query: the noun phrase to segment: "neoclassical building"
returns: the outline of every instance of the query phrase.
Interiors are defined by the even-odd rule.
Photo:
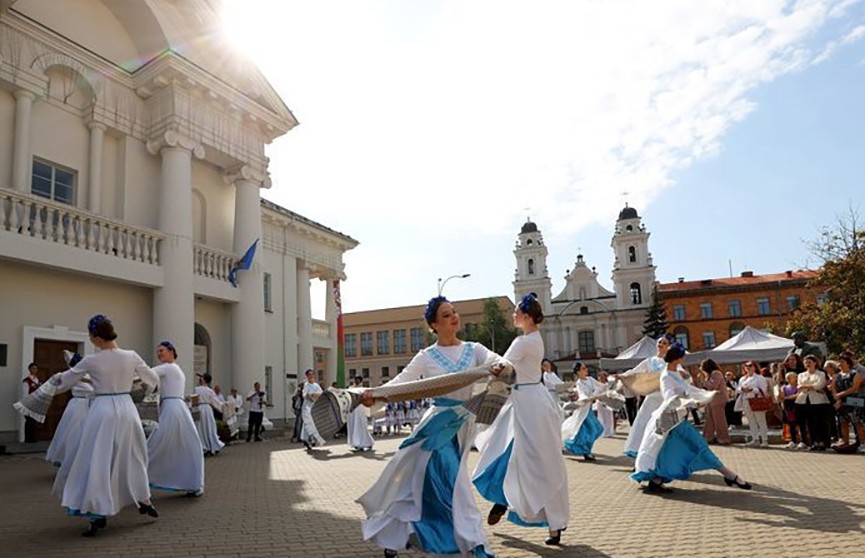
[[[326,381],[336,377],[338,283],[345,278],[343,254],[358,244],[350,237],[261,198],[261,189],[271,188],[265,146],[294,127],[298,122],[260,72],[221,40],[215,3],[204,0],[78,0],[69,3],[38,0],[0,0],[0,314],[0,441],[19,438],[21,421],[11,405],[19,397],[26,364],[35,360],[45,375],[63,368],[62,349],[92,352],[85,327],[89,315],[107,313],[117,325],[120,343],[153,362],[154,345],[162,339],[173,340],[191,385],[192,371],[209,371],[225,390],[234,385],[244,393],[258,380],[267,387],[273,407],[267,415],[276,421],[291,414],[289,400],[297,371],[315,367]],[[310,281],[328,282],[325,321],[311,319]],[[229,270],[258,238],[259,242],[250,269],[238,271],[236,288],[229,281]],[[57,408],[39,436],[50,439]]]
[[[548,250],[538,226],[529,220],[521,228],[514,251],[516,262],[514,286],[515,301],[519,301],[525,293],[536,292],[542,304],[546,318],[542,330],[547,356],[561,364],[567,364],[577,359],[593,362],[602,356],[614,356],[640,338],[647,308],[651,305],[652,290],[655,283],[655,270],[648,244],[649,234],[635,208],[625,206],[619,214],[611,241],[614,257],[612,275],[613,291],[606,289],[599,283],[596,269],[587,265],[582,255],[578,253],[574,267],[566,273],[564,288],[553,297],[552,282],[547,269]]]

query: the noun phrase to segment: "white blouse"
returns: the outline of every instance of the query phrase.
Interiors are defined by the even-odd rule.
[[[826,384],[826,378],[825,373],[821,370],[816,370],[813,374],[807,371],[803,372],[798,375],[798,381],[799,391],[794,403],[799,404],[828,404],[829,401],[824,391]],[[803,390],[802,386],[809,386],[814,389]]]

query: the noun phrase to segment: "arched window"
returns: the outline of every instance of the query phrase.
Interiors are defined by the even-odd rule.
[[[628,249],[628,256],[629,262],[634,263],[637,261],[636,250],[637,249],[633,246],[629,246]]]
[[[639,283],[635,282],[630,284],[630,295],[631,303],[636,305],[637,304],[642,304],[641,288]]]
[[[530,275],[534,275],[535,273],[535,269],[534,260],[530,258],[527,263],[528,263],[528,274]]]
[[[683,326],[679,326],[674,329],[673,334],[676,340],[680,343],[687,349],[689,348],[689,332],[687,327]]]
[[[205,327],[198,323],[194,323],[194,328],[194,373],[199,374],[210,373],[211,369],[211,339],[209,333]]]
[[[530,238],[526,240],[526,244],[527,246],[531,246],[533,244],[533,240]]]
[[[633,227],[632,225],[628,225],[627,224],[626,229],[628,232],[632,232],[633,231]]]

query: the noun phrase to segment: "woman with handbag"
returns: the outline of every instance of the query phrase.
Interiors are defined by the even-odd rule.
[[[856,442],[855,447],[861,448],[865,439],[865,378],[856,372],[852,358],[842,354],[837,361],[840,372],[836,375],[832,388],[839,421],[840,445],[850,447],[850,425],[854,427],[856,434]]]
[[[753,361],[748,361],[743,364],[743,376],[740,380],[737,389],[743,402],[743,411],[748,421],[751,439],[745,446],[750,447],[768,447],[768,431],[766,419],[766,412],[772,408],[772,400],[769,396],[768,384],[766,378],[759,373],[759,365]]]
[[[825,451],[829,441],[828,426],[828,413],[830,406],[829,400],[824,391],[827,384],[825,373],[817,368],[819,359],[812,355],[808,355],[802,359],[807,370],[799,374],[798,380],[799,392],[796,399],[796,411],[797,417],[802,417],[806,422],[812,451]]]

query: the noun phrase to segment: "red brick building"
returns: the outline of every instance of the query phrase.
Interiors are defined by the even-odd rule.
[[[778,274],[758,275],[745,271],[738,277],[709,279],[659,284],[659,292],[667,313],[668,331],[684,343],[689,350],[703,350],[713,348],[734,336],[747,325],[783,335],[785,331],[789,314],[803,303],[816,301],[818,293],[806,287],[808,282],[818,274],[814,271],[788,271]]]

